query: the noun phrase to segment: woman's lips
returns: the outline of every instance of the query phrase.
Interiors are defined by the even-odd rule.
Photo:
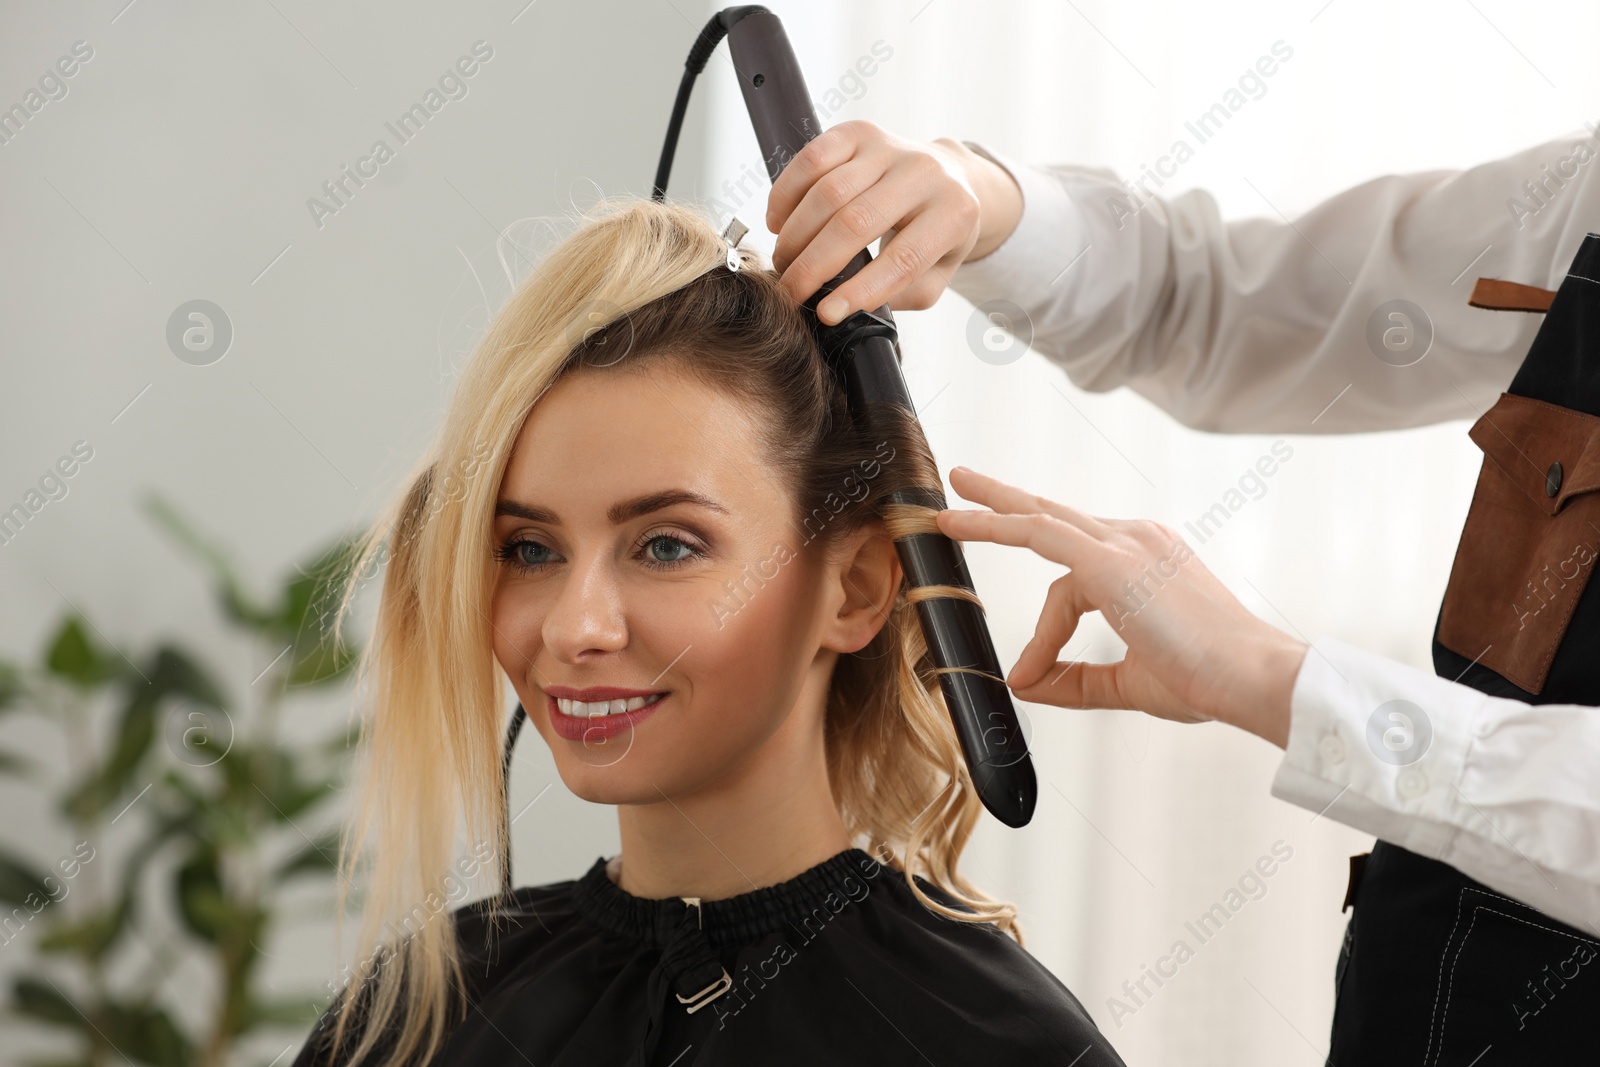
[[[635,710],[594,717],[570,716],[561,711],[555,698],[547,694],[547,706],[550,722],[557,735],[565,739],[590,743],[598,743],[618,734],[631,730],[651,715],[669,698],[671,694],[663,694],[653,702]]]

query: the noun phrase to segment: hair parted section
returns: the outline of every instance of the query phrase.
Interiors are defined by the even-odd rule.
[[[358,877],[365,883],[356,966],[345,985],[332,1033],[313,1038],[348,1062],[413,1063],[431,1058],[466,1005],[448,907],[464,838],[495,882],[507,835],[500,750],[509,692],[492,652],[493,521],[497,492],[516,439],[544,393],[567,374],[687,374],[742,399],[765,454],[751,458],[793,491],[792,550],[830,553],[865,524],[879,520],[894,540],[937,531],[934,509],[892,501],[899,489],[943,501],[939,471],[914,415],[890,404],[875,412],[876,438],[859,428],[806,320],[757,253],[740,248],[741,270],[726,269],[727,246],[710,220],[694,207],[625,198],[598,204],[524,279],[492,320],[463,370],[437,439],[411,481],[366,537],[352,574],[383,572],[375,633],[362,655],[361,785],[341,854],[341,902]],[[926,907],[953,920],[992,924],[1022,942],[1015,906],[989,897],[958,874],[957,862],[981,813],[917,618],[917,602],[942,595],[980,603],[972,592],[950,586],[912,590],[904,579],[880,631],[865,648],[839,657],[825,711],[826,758],[833,793],[853,840],[896,870]],[[953,909],[923,891],[918,875],[959,903]],[[702,426],[708,451],[719,447],[714,428]],[[340,617],[360,582],[351,580]]]

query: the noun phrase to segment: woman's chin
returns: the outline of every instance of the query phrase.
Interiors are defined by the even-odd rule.
[[[636,759],[637,753],[614,762],[608,762],[608,755],[588,747],[576,752],[581,746],[566,742],[557,742],[568,747],[569,751],[558,755],[555,760],[559,776],[572,794],[590,803],[613,805],[656,802],[662,799],[662,793],[651,782],[656,776],[648,774],[641,761]]]

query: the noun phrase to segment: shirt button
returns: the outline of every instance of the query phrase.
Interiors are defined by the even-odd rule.
[[[1545,483],[1545,489],[1547,496],[1553,498],[1557,496],[1561,488],[1563,477],[1563,469],[1560,462],[1556,461],[1551,464],[1547,472]]]
[[[1330,734],[1322,738],[1318,744],[1318,749],[1324,761],[1330,764],[1336,764],[1342,762],[1346,756],[1346,747],[1342,738],[1336,735]]]
[[[1408,768],[1401,773],[1397,780],[1397,789],[1402,796],[1408,799],[1413,799],[1422,795],[1427,789],[1427,783],[1423,774],[1414,768]]]

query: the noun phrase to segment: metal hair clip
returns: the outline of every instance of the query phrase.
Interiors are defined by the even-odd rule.
[[[730,271],[737,272],[741,265],[741,259],[737,250],[738,243],[748,231],[748,227],[735,215],[722,233],[722,238],[727,245],[727,254],[726,265]]]

